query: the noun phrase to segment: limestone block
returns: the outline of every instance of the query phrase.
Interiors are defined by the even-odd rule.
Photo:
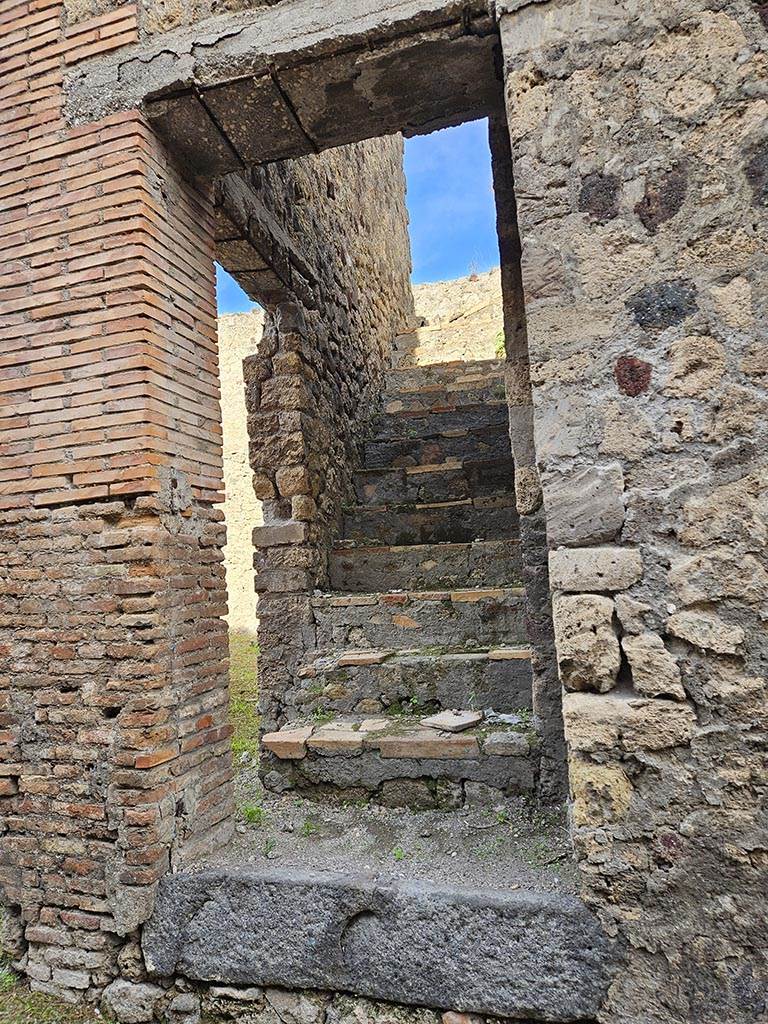
[[[648,632],[635,636],[626,636],[622,639],[621,644],[631,667],[634,687],[641,695],[653,697],[671,697],[677,700],[685,700],[685,692],[682,686],[680,670],[673,655],[667,651],[662,639],[658,634]]]
[[[547,534],[550,547],[554,548],[559,546],[574,547],[611,541],[616,538],[624,522],[624,476],[619,462],[602,466],[594,466],[571,475],[551,478],[544,484],[544,499],[547,517]]]
[[[613,547],[594,547],[590,548],[562,548],[549,553],[550,584],[553,589],[574,592],[617,591],[626,589],[642,577],[643,568],[640,554],[636,549]]]
[[[698,611],[683,611],[670,616],[667,623],[667,628],[670,633],[700,648],[710,650],[722,654],[735,654],[745,638],[744,630],[740,626],[728,624],[712,612]]]
[[[557,596],[553,605],[553,615],[559,672],[562,683],[567,690],[606,692],[615,686],[620,664],[619,642],[613,626],[614,602],[609,598],[592,594]]]

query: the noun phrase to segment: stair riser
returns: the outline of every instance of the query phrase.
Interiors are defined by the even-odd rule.
[[[330,583],[332,589],[344,592],[367,593],[401,590],[511,586],[521,578],[521,565],[518,545],[511,541],[497,541],[484,544],[387,549],[383,548],[339,549],[332,551],[330,561]]]
[[[369,469],[384,469],[392,467],[411,465],[430,465],[453,459],[471,460],[475,461],[510,457],[510,441],[507,426],[489,428],[466,435],[430,438],[407,438],[392,440],[370,440],[365,443],[365,466]]]
[[[506,492],[512,493],[514,478],[514,465],[511,455],[487,462],[466,463],[459,468],[410,473],[405,468],[367,472],[361,471],[355,474],[355,488],[358,500],[362,505],[378,506],[393,504],[397,505],[458,500],[480,497]]]
[[[444,361],[432,365],[416,366],[387,371],[386,380],[386,394],[395,394],[405,390],[413,390],[432,385],[451,385],[471,383],[479,378],[485,379],[492,377],[499,380],[503,377],[504,361],[489,360],[469,361],[458,360],[453,362]]]
[[[265,752],[264,777],[268,788],[297,789],[303,796],[320,799],[346,799],[360,795],[380,801],[388,788],[391,793],[396,780],[443,780],[456,784],[452,805],[457,806],[463,802],[463,782],[482,783],[500,791],[506,797],[530,795],[535,790],[537,763],[535,755],[513,757],[483,756],[450,760],[434,760],[403,758],[383,758],[374,750],[355,755],[318,756],[312,752],[300,761],[283,761]],[[406,787],[400,787],[404,794],[401,805],[410,806]],[[386,802],[392,806],[392,797],[388,795]]]
[[[518,518],[514,508],[477,508],[467,505],[454,508],[441,508],[409,511],[361,510],[344,516],[344,538],[373,543],[399,545],[451,542],[469,542],[476,539],[497,540],[515,536],[517,532]]]
[[[484,430],[490,427],[501,427],[508,429],[508,409],[506,403],[496,403],[469,405],[450,411],[440,412],[384,414],[379,421],[372,440],[389,440],[405,438],[433,438],[449,431],[465,430],[472,431]]]
[[[524,600],[518,596],[499,600],[489,599],[474,602],[416,601],[404,606],[357,606],[313,609],[317,630],[317,648],[323,654],[344,648],[357,649],[368,648],[400,650],[409,648],[471,643],[477,646],[490,647],[506,644],[525,644]]]
[[[385,393],[383,397],[383,410],[389,414],[399,412],[420,412],[424,413],[457,411],[467,406],[495,403],[505,399],[504,381],[498,379],[487,383],[464,387],[434,389],[417,391],[399,391]]]
[[[400,707],[432,709],[470,708],[491,709],[501,713],[512,713],[531,708],[531,666],[527,658],[496,660],[468,658],[389,660],[377,665],[349,666],[326,670],[304,683],[296,698],[295,717],[307,718],[315,714],[332,712],[338,714],[376,714]]]

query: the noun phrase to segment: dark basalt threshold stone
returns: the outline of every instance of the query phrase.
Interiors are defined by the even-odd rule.
[[[154,915],[143,931],[142,947],[149,971],[158,976],[182,975],[200,982],[343,991],[385,1001],[552,1022],[579,1022],[595,1017],[619,962],[617,945],[604,935],[594,914],[576,897],[534,892],[496,892],[406,882],[384,885],[367,878],[338,874],[219,869],[168,876],[161,883]]]

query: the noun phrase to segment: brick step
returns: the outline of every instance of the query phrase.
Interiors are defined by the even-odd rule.
[[[263,737],[261,771],[267,788],[280,791],[296,789],[304,796],[347,800],[361,797],[384,800],[389,806],[427,806],[432,793],[432,806],[455,807],[463,805],[466,782],[481,783],[508,797],[532,794],[535,789],[537,766],[537,736],[528,724],[511,725],[486,723],[457,734],[425,727],[419,722],[423,715],[395,717],[343,716],[326,723],[295,724]]]
[[[505,645],[487,649],[472,644],[462,647],[348,650],[325,656],[319,655],[300,670],[299,675],[304,680],[296,701],[296,715],[304,717],[351,713],[367,714],[397,711],[415,707],[426,711],[462,707],[472,707],[504,713],[515,713],[531,708],[531,674],[530,651],[527,646]]]
[[[461,409],[466,406],[505,401],[505,391],[503,378],[499,376],[490,376],[485,379],[466,384],[427,384],[422,387],[409,390],[387,391],[383,396],[382,408],[386,414],[405,412],[416,414],[447,412]]]
[[[457,459],[432,465],[398,467],[357,471],[354,475],[355,490],[359,504],[379,507],[394,504],[400,505],[445,502],[496,495],[502,492],[513,493],[514,481],[514,462],[510,454],[498,458],[483,460]]]
[[[375,425],[372,441],[422,438],[437,438],[462,432],[476,431],[501,426],[508,431],[508,407],[505,401],[491,401],[479,403],[462,405],[443,411],[401,411],[380,414]]]
[[[525,591],[521,588],[474,588],[465,590],[397,593],[352,594],[348,595],[328,594],[314,598],[312,602],[318,649],[329,653],[342,648],[407,648],[437,645],[473,643],[480,646],[525,642]]]
[[[502,539],[516,536],[518,523],[513,494],[502,494],[496,496],[452,502],[382,508],[358,507],[344,514],[344,539],[373,543],[401,545],[448,542],[467,542],[477,539]]]
[[[432,387],[448,389],[467,387],[489,384],[495,381],[503,381],[504,362],[497,360],[455,360],[415,366],[399,367],[388,370],[385,379],[385,394],[394,398],[404,393],[413,392]]]
[[[358,593],[385,592],[401,589],[417,590],[510,586],[517,584],[522,576],[518,541],[509,539],[458,543],[397,546],[367,546],[348,541],[337,542],[331,551],[329,569],[330,585],[333,590]]]
[[[419,436],[387,439],[368,439],[364,445],[364,465],[367,470],[422,465],[432,465],[452,460],[476,462],[510,457],[511,449],[507,421],[471,430],[463,429],[442,435],[424,438]]]

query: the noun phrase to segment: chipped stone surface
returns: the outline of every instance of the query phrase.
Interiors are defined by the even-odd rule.
[[[560,678],[566,690],[582,690],[598,692],[605,692],[615,687],[620,663],[619,641],[613,625],[614,605],[612,599],[592,594],[558,595],[553,604],[553,612]]]
[[[628,588],[642,577],[642,561],[639,551],[629,548],[607,547],[559,549],[549,553],[550,582],[553,589],[574,592],[620,591]]]
[[[711,650],[720,654],[735,654],[745,639],[745,632],[740,626],[727,624],[716,613],[701,611],[683,611],[669,616],[667,627],[670,633],[700,648]]]
[[[546,479],[544,485],[544,500],[547,513],[547,534],[550,547],[567,546],[572,547],[611,541],[620,533],[624,520],[624,478],[620,464],[613,463],[603,466],[597,466],[565,476]]]
[[[666,648],[661,637],[653,633],[642,633],[636,636],[626,636],[621,641],[622,648],[627,657],[632,673],[633,686],[642,696],[659,697],[671,697],[678,700],[685,700],[685,692],[681,684],[681,674],[675,658]]]
[[[328,875],[320,882],[315,875],[250,870],[237,873],[220,871],[173,875],[164,880],[152,923],[144,930],[143,951],[150,971],[167,975],[182,973],[192,979],[225,985],[242,984],[350,992],[369,997],[427,1006],[452,1006],[459,1011],[566,1021],[594,1017],[617,963],[615,947],[580,900],[537,894],[442,889],[417,882],[385,886],[349,876]]]

